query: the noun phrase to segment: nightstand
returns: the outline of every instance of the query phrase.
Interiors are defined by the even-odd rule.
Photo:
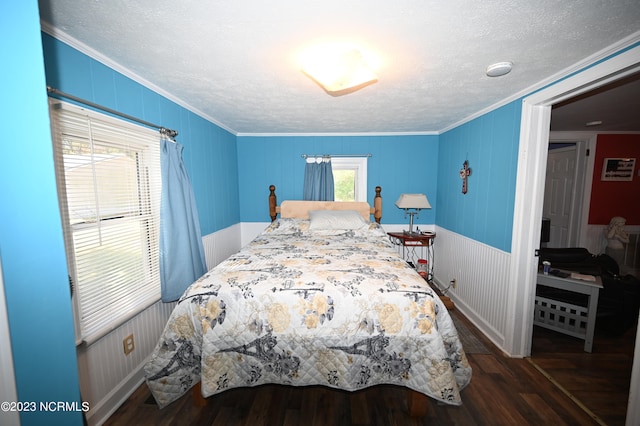
[[[411,266],[416,267],[418,259],[426,259],[428,272],[426,279],[431,284],[433,280],[434,242],[436,234],[431,232],[409,234],[404,232],[388,232],[389,239],[394,245],[402,246],[402,256]]]
[[[426,280],[429,284],[433,284],[434,243],[436,234],[432,232],[418,233],[411,234],[403,232],[387,232],[392,243],[402,247],[402,256],[412,267],[416,267],[418,259],[426,259],[428,271]],[[436,286],[432,287],[444,304],[447,309],[452,310],[456,308],[450,298],[444,295],[438,290]]]

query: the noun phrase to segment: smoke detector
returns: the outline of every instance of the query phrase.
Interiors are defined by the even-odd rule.
[[[512,62],[499,62],[488,66],[486,70],[486,75],[490,77],[497,77],[505,75],[509,73],[512,69]]]

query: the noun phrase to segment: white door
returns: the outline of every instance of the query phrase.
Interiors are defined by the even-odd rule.
[[[548,155],[544,198],[543,217],[550,219],[550,240],[546,247],[570,247],[576,245],[576,236],[573,230],[574,209],[576,192],[575,187],[577,149],[575,145],[561,148],[550,149]]]

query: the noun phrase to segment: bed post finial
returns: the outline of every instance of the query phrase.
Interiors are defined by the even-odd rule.
[[[377,223],[381,223],[382,213],[382,204],[381,189],[380,185],[375,187],[375,192],[376,194],[374,200],[374,219]]]
[[[277,214],[276,208],[277,204],[277,198],[275,192],[276,187],[274,185],[270,185],[269,188],[270,193],[269,196],[269,211],[271,219],[272,222],[276,220]]]

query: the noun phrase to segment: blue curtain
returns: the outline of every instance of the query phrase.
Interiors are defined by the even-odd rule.
[[[162,298],[162,302],[170,302],[179,299],[188,286],[207,272],[197,209],[190,180],[182,158],[183,146],[164,137],[161,141],[161,163],[162,183],[160,239],[160,269]]]
[[[319,162],[312,158],[307,159],[305,170],[303,197],[304,200],[323,201],[334,201],[334,182],[330,157],[325,157]]]

